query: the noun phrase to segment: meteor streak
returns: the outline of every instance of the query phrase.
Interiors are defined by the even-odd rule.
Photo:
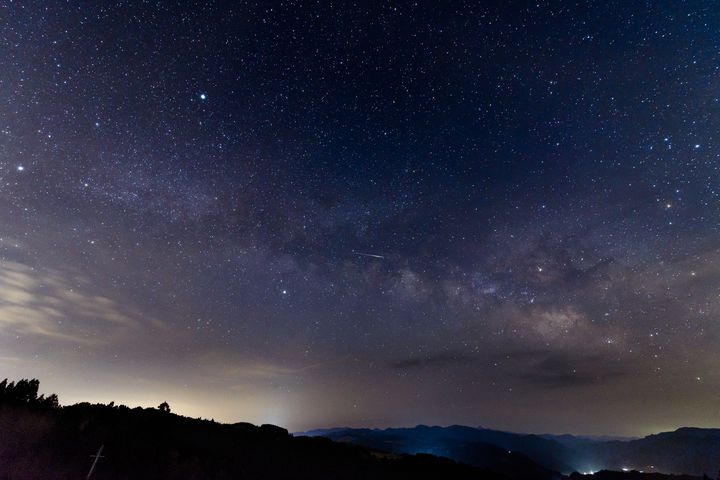
[[[369,257],[381,259],[384,259],[385,257],[381,255],[366,253],[357,252],[353,252],[355,255]]]

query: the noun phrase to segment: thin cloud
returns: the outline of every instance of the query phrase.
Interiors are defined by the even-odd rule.
[[[513,369],[518,373],[512,373],[511,376],[530,386],[546,389],[558,389],[585,386],[604,383],[624,376],[629,373],[627,369],[616,362],[611,362],[606,358],[600,355],[590,355],[566,353],[546,353],[535,357],[529,356],[525,357],[521,356],[514,357],[518,368]]]
[[[74,278],[70,282],[58,271],[51,270],[43,271],[15,262],[0,262],[0,325],[6,334],[35,336],[49,340],[97,346],[111,341],[124,331],[135,330],[140,327],[139,317],[128,312],[112,299],[86,291],[86,285]]]
[[[391,363],[391,368],[405,370],[405,369],[426,368],[434,368],[465,364],[475,361],[475,357],[459,352],[443,352],[424,356],[417,356],[404,359]]]

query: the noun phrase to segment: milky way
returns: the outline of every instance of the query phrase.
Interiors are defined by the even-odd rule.
[[[36,377],[65,404],[84,400],[154,406],[166,399],[178,413],[230,421],[272,422],[296,430],[326,426],[379,426],[458,423],[516,430],[637,435],[681,425],[717,426],[720,348],[720,204],[720,11],[713,2],[465,2],[356,4],[324,1],[239,3],[143,2],[5,2],[0,13],[0,377]]]

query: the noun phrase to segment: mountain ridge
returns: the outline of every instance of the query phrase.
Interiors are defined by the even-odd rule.
[[[596,438],[566,434],[559,435],[518,433],[460,425],[438,426],[418,425],[414,427],[396,427],[380,429],[335,428],[311,430],[300,433],[312,436],[325,436],[335,440],[403,452],[437,451],[437,447],[427,446],[441,436],[445,456],[468,463],[473,464],[472,458],[467,458],[467,452],[453,451],[452,445],[460,446],[469,441],[481,442],[521,453],[544,468],[566,474],[574,472],[593,472],[601,470],[632,470],[658,472],[667,474],[714,475],[720,468],[720,428],[680,427],[673,431],[663,432],[638,438]],[[388,442],[388,437],[395,437],[392,444]]]

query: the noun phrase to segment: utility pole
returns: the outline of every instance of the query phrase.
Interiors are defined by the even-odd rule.
[[[96,455],[91,455],[91,458],[95,458],[89,472],[85,480],[89,480],[97,463],[100,458],[105,458],[102,454],[103,449],[105,445],[101,445]]]

